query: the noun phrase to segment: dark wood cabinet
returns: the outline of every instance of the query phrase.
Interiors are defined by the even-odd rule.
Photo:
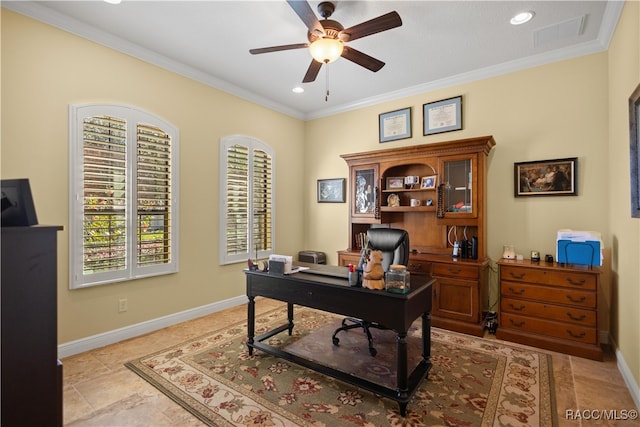
[[[406,229],[410,236],[411,251],[408,269],[412,274],[432,275],[437,281],[433,288],[432,325],[475,335],[483,334],[482,312],[488,306],[488,260],[486,252],[486,178],[487,156],[495,144],[492,136],[481,137],[342,155],[349,166],[351,183],[349,217],[348,248],[338,252],[338,261],[341,265],[358,264],[364,234],[372,225]],[[453,257],[453,240],[477,241],[476,258]],[[417,184],[405,184],[404,177],[418,177]],[[426,181],[435,176],[435,186]],[[420,201],[418,206],[410,204],[412,199]]]
[[[600,346],[598,332],[597,309],[600,275],[600,268],[578,265],[562,265],[554,263],[509,260],[503,259],[498,262],[500,270],[500,307],[497,337],[503,339],[597,360],[602,360],[602,350]]]
[[[29,227],[1,227],[1,241],[1,420],[2,426],[62,426],[62,365],[57,359],[57,232],[63,228],[55,226],[33,226]]]

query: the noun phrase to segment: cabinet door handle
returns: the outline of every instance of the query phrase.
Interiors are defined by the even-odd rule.
[[[516,327],[520,327],[524,326],[525,322],[524,320],[517,322],[512,319],[509,319],[510,323],[514,326]]]
[[[585,279],[581,279],[577,281],[572,279],[571,277],[568,277],[566,280],[571,284],[573,285],[580,286],[584,285],[585,281]]]
[[[583,321],[586,317],[585,313],[580,316],[574,316],[572,313],[568,312],[567,311],[567,315],[571,320],[578,321]]]
[[[581,303],[585,301],[586,299],[586,297],[584,296],[579,297],[581,298],[575,298],[570,295],[566,295],[567,299],[568,299],[572,302],[577,303]]]
[[[509,305],[513,310],[517,311],[521,311],[526,307],[523,305],[518,306],[520,307],[515,307],[513,303],[509,303]]]
[[[571,337],[576,338],[584,338],[586,334],[584,333],[586,332],[582,332],[578,334],[573,333],[571,330],[567,329],[566,331]]]
[[[512,287],[509,287],[509,291],[513,294],[518,295],[522,295],[525,291],[525,289],[522,289],[516,290]]]
[[[526,273],[515,274],[515,273],[510,271],[509,274],[512,278],[519,279],[525,278],[524,277]]]
[[[457,274],[461,272],[461,269],[457,269],[449,267],[448,270],[449,272],[453,274]]]

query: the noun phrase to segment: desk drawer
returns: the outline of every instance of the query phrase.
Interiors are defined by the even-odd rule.
[[[502,313],[502,315],[500,323],[502,327],[536,333],[589,344],[597,344],[597,338],[596,328],[592,327],[586,327],[573,324],[565,323],[549,320],[533,318],[506,313]]]
[[[503,298],[508,297],[513,297],[525,299],[534,300],[541,302],[557,303],[561,304],[596,309],[596,293],[566,288],[558,288],[547,286],[542,286],[506,281],[501,281],[501,295]]]
[[[440,263],[433,263],[432,268],[432,276],[439,276],[459,278],[466,279],[479,279],[479,268],[476,266],[462,265],[458,264]]]
[[[592,274],[569,271],[529,268],[525,268],[514,266],[506,266],[502,265],[500,269],[501,280],[535,283],[567,287],[594,291],[596,289],[596,276]]]
[[[510,313],[566,322],[587,326],[596,326],[596,310],[584,309],[530,301],[526,300],[509,298],[502,298],[501,303],[501,310],[505,313]]]
[[[420,260],[416,260],[410,259],[407,266],[409,272],[419,274],[429,274],[431,267],[431,262]]]

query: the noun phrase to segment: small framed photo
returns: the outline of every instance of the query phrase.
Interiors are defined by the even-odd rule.
[[[334,179],[321,179],[317,180],[317,202],[322,203],[345,203],[345,196],[346,178],[336,178]]]
[[[436,184],[437,176],[435,175],[431,175],[433,176],[428,176],[422,177],[420,189],[426,189],[431,190],[436,188]]]
[[[404,177],[387,177],[386,182],[386,189],[389,190],[400,189],[404,189]]]
[[[411,106],[403,109],[393,111],[381,114],[379,114],[379,141],[380,143],[402,139],[411,138],[412,134],[411,119]]]
[[[514,163],[514,193],[515,197],[533,196],[540,196],[577,195],[577,158],[567,158],[563,159],[547,160]]]
[[[428,135],[460,130],[462,129],[462,96],[455,97],[435,102],[427,103],[423,105],[423,113],[424,135]]]

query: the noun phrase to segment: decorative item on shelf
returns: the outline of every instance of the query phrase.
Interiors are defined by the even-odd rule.
[[[385,275],[385,287],[388,292],[404,294],[409,292],[410,288],[410,273],[404,265],[394,264],[390,265],[389,270]]]
[[[400,205],[400,200],[398,195],[394,193],[391,193],[387,198],[387,203],[389,207],[399,207]]]
[[[415,189],[418,184],[419,184],[420,180],[419,176],[406,176],[404,179],[404,183],[407,188],[411,189]]]
[[[369,260],[366,265],[363,266],[362,287],[370,289],[379,290],[385,289],[384,273],[385,274],[382,264],[383,255],[381,251],[374,250],[369,253]]]
[[[404,189],[404,177],[387,177],[386,180],[386,189],[389,190],[400,189]]]
[[[412,198],[411,200],[410,198],[410,206],[413,207],[417,207],[421,206],[421,200]]]
[[[509,259],[514,259],[516,258],[515,247],[512,245],[504,245],[503,247],[503,251],[502,258]]]
[[[531,251],[530,256],[531,261],[534,262],[539,262],[540,260],[540,255],[539,251]]]
[[[420,189],[432,190],[436,188],[437,175],[433,175],[432,176],[428,176],[422,177],[421,185]]]
[[[433,200],[430,198],[426,200],[426,206],[432,206],[433,204]]]

